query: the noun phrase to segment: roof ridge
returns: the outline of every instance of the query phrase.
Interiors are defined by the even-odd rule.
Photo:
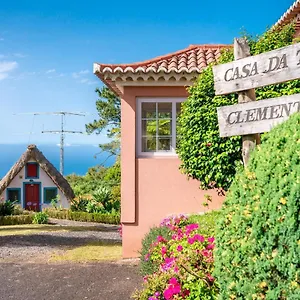
[[[232,46],[231,44],[193,44],[185,48],[174,52],[152,58],[145,61],[131,63],[113,64],[106,64],[96,63],[99,65],[107,67],[114,67],[119,66],[117,67],[134,66],[144,66],[149,64],[150,63],[154,63],[162,60],[171,58],[173,56],[179,55],[184,53],[190,50],[192,50],[196,48],[207,50],[208,49],[217,49],[229,47],[233,47]]]

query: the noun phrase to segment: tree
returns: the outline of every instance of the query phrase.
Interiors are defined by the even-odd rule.
[[[99,146],[102,152],[108,152],[114,156],[119,154],[120,146],[120,132],[121,116],[120,99],[110,90],[106,87],[102,87],[101,89],[97,88],[95,92],[98,94],[99,98],[96,102],[96,107],[98,112],[99,118],[98,120],[94,120],[92,123],[86,124],[87,133],[94,133],[99,134],[104,131],[106,131],[108,138],[113,139],[108,143],[100,144]]]

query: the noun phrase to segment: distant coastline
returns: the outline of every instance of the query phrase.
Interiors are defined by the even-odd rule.
[[[110,166],[115,162],[115,157],[108,158],[108,153],[103,153],[99,154],[96,158],[94,156],[101,151],[99,148],[93,145],[72,145],[65,147],[65,170],[64,175],[68,175],[74,173],[79,175],[83,175],[87,172],[88,168],[104,163],[105,166]],[[0,144],[0,178],[3,178],[10,169],[27,149],[27,145],[23,144]],[[43,153],[52,164],[59,170],[59,156],[60,150],[57,145],[42,144],[37,146]]]

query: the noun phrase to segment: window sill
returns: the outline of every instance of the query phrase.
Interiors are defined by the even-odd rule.
[[[156,152],[152,153],[139,153],[136,158],[178,158],[178,154],[177,154],[173,152],[168,152],[170,153],[166,152],[165,153],[163,152]]]

